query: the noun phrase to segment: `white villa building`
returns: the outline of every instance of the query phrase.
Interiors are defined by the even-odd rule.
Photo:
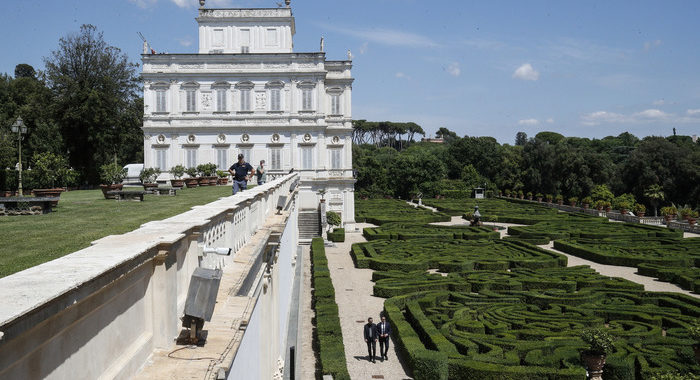
[[[170,179],[169,168],[179,164],[189,167],[211,162],[216,164],[219,170],[227,170],[241,152],[254,168],[264,159],[268,170],[268,181],[294,170],[300,173],[300,210],[317,209],[324,189],[327,209],[340,213],[347,228],[354,228],[354,184],[351,147],[352,65],[350,52],[347,60],[327,61],[322,42],[319,52],[297,53],[293,51],[294,19],[288,0],[286,8],[252,9],[209,9],[201,0],[197,20],[199,31],[199,52],[195,54],[150,54],[150,48],[144,47],[142,76],[144,81],[144,167],[158,167],[163,173],[161,180]]]

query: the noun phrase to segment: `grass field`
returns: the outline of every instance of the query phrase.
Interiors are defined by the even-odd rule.
[[[146,195],[144,202],[106,200],[100,190],[71,191],[61,195],[61,200],[52,213],[43,215],[13,216],[0,217],[0,278],[68,254],[89,246],[91,242],[105,236],[125,233],[135,229],[145,222],[164,219],[189,210],[192,206],[205,204],[231,194],[231,186],[214,186],[179,190],[176,196],[166,196]]]

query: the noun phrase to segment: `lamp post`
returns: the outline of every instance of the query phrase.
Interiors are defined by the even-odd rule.
[[[27,126],[23,122],[22,118],[18,117],[11,127],[12,132],[18,134],[19,156],[19,162],[18,167],[19,171],[18,182],[18,193],[21,198],[23,196],[22,183],[22,153],[21,144],[23,137],[21,136],[27,133]]]

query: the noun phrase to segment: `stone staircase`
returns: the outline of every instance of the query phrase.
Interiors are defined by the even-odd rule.
[[[299,230],[299,239],[301,244],[309,244],[312,238],[321,236],[320,233],[320,222],[319,211],[316,209],[300,209],[299,212],[298,228]]]

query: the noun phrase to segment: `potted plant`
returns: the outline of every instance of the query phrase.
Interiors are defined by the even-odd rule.
[[[563,205],[563,196],[561,194],[557,194],[559,195],[556,195],[555,199],[558,205]]]
[[[598,328],[596,329],[587,329],[582,331],[581,338],[589,347],[583,351],[581,357],[590,375],[590,379],[602,380],[603,368],[605,364],[606,355],[612,352],[614,348],[613,340],[609,333],[603,328]]]
[[[506,197],[510,197],[511,195],[511,191],[510,189],[506,189],[504,192]]]
[[[185,180],[185,184],[187,188],[193,188],[198,186],[199,182],[198,178],[197,177],[197,169],[193,167],[192,167],[185,169],[185,173],[189,176]]]
[[[127,176],[127,169],[119,166],[116,161],[112,163],[103,165],[100,168],[100,175],[102,183],[100,187],[104,195],[105,199],[115,199],[114,195],[108,195],[108,191],[121,190],[124,185],[120,183]]]
[[[145,191],[150,191],[153,189],[158,187],[158,183],[156,181],[157,178],[161,173],[160,169],[156,168],[144,168],[141,172],[139,176],[140,181],[141,181]]]
[[[693,348],[695,356],[696,361],[700,364],[700,320],[696,319],[688,328],[689,335],[694,341]]]
[[[206,174],[209,180],[209,185],[211,186],[215,186],[217,185],[219,176],[217,174],[217,168],[216,164],[211,163],[207,163],[206,166]]]
[[[578,201],[578,197],[573,196],[568,198],[569,204],[571,207],[575,207],[576,206]]]
[[[603,205],[605,209],[606,213],[611,211],[612,209],[612,207],[611,202],[607,201],[603,201]]]
[[[518,190],[518,195],[519,199],[524,199],[524,192],[522,190]]]
[[[553,197],[551,194],[547,194],[545,197],[545,198],[547,202],[548,203],[552,203]]]
[[[587,196],[582,199],[582,205],[584,209],[588,209],[593,202],[592,198],[589,196]]]
[[[628,212],[632,207],[632,206],[628,201],[624,200],[617,202],[617,207],[619,211],[622,215],[626,215]]]
[[[643,204],[636,203],[633,207],[633,210],[636,216],[640,217],[644,217],[645,216],[646,208]]]
[[[686,206],[679,209],[678,210],[678,215],[680,216],[681,220],[688,220],[692,211],[692,210],[687,204]]]
[[[218,170],[216,171],[218,178],[218,184],[221,185],[227,185],[228,181],[228,177],[229,173],[222,170]]]
[[[182,165],[178,164],[170,169],[170,173],[173,175],[174,179],[170,179],[172,188],[180,188],[184,187],[185,180],[181,178],[185,173],[186,172],[186,168]]]
[[[696,223],[699,213],[697,210],[691,210],[691,211],[687,220],[690,226],[694,226]]]
[[[536,194],[537,202],[542,202],[543,197],[542,193],[538,193]]]
[[[532,201],[533,199],[533,194],[530,190],[528,193],[527,191],[527,196],[528,200]]]
[[[677,208],[673,205],[672,206],[662,207],[660,211],[666,222],[667,223],[669,223],[673,218],[674,220],[678,212]]]
[[[71,185],[77,180],[78,173],[70,168],[67,161],[64,157],[48,152],[34,154],[33,158],[34,166],[32,172],[36,187],[33,192],[36,197],[60,197],[60,194],[64,191],[66,186]],[[58,201],[52,202],[53,207],[57,206]]]

